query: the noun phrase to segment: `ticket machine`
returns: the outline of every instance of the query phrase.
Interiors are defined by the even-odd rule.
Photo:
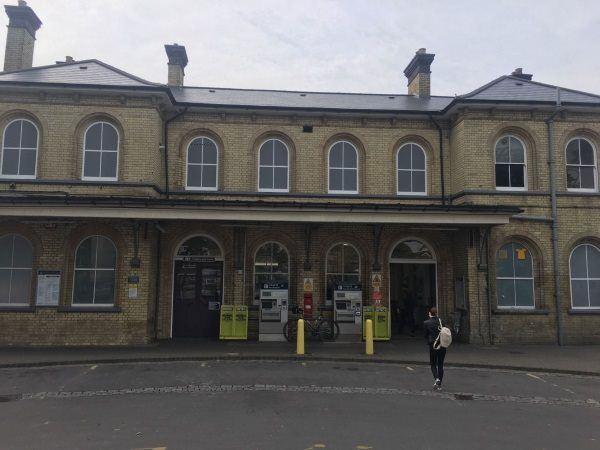
[[[284,324],[288,321],[288,287],[287,283],[263,283],[260,290],[259,341],[284,341],[283,328]]]
[[[334,319],[337,321],[340,328],[340,334],[351,334],[360,335],[362,326],[362,286],[359,284],[347,285],[349,284],[342,284],[335,287],[334,296]]]

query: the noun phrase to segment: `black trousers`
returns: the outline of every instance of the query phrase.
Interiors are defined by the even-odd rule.
[[[446,353],[446,348],[441,347],[438,351],[433,348],[433,344],[429,344],[430,360],[430,364],[432,373],[434,378],[440,380],[440,382],[443,380],[444,370],[443,366]]]

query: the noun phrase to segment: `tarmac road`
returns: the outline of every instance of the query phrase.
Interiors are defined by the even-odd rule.
[[[443,392],[431,390],[432,378],[428,367],[364,363],[356,364],[288,361],[209,361],[199,362],[119,364],[0,369],[0,449],[210,449],[272,450],[339,449],[365,450],[410,449],[568,449],[600,449],[600,377],[591,377],[477,369],[447,368]]]

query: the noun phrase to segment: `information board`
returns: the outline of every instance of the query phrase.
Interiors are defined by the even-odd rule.
[[[59,271],[39,270],[38,272],[36,304],[38,306],[58,306],[59,302],[60,280],[61,276]]]

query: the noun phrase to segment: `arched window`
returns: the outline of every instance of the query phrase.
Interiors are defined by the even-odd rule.
[[[207,137],[197,137],[190,142],[187,151],[187,175],[186,188],[190,190],[217,190],[218,148],[215,142],[211,139]]]
[[[597,187],[597,179],[596,152],[591,142],[582,138],[574,138],[567,145],[566,152],[567,188],[571,190],[596,191]]]
[[[221,249],[215,241],[205,236],[194,236],[184,242],[179,248],[176,256],[177,258],[194,257],[206,257],[213,258],[216,260],[222,260],[223,257]]]
[[[117,254],[115,246],[111,240],[102,236],[92,236],[83,240],[79,245],[76,251],[74,272],[73,305],[102,305],[114,305],[116,258]]]
[[[426,244],[418,240],[413,239],[409,239],[399,243],[392,252],[391,257],[392,262],[412,261],[410,262],[419,261],[435,261],[435,258],[432,252]]]
[[[4,130],[2,152],[0,176],[10,178],[24,178],[31,179],[36,177],[36,164],[38,144],[38,129],[34,123],[25,119],[16,119],[9,123]]]
[[[346,141],[340,141],[332,145],[329,150],[328,161],[329,168],[328,171],[328,193],[334,193],[354,194],[358,193],[358,152],[354,145]]]
[[[333,293],[337,284],[356,284],[360,282],[360,256],[355,247],[347,243],[338,243],[331,248],[328,253],[326,259],[326,279],[327,287],[326,298],[329,303],[333,301]]]
[[[404,195],[422,195],[426,194],[426,158],[424,150],[418,145],[413,143],[408,143],[400,147],[397,154],[397,193]]]
[[[581,244],[572,251],[570,258],[571,300],[572,308],[600,308],[600,249],[594,245],[588,244]]]
[[[289,189],[289,152],[287,146],[281,140],[273,138],[266,141],[260,146],[259,153],[259,191],[272,192],[287,192]]]
[[[496,257],[496,270],[497,300],[499,308],[534,308],[534,288],[533,259],[531,253],[526,247],[519,243],[515,242],[510,242],[501,247],[498,251]]]
[[[28,240],[19,234],[8,234],[0,237],[0,304],[17,305],[29,305],[30,301],[33,257],[33,250],[32,246]]]
[[[113,181],[117,180],[118,167],[119,135],[117,129],[111,124],[107,122],[96,122],[87,128],[84,139],[83,180],[100,180]]]
[[[524,144],[516,137],[507,135],[499,139],[495,146],[496,188],[499,190],[526,190],[527,186],[526,152]]]
[[[289,256],[287,251],[281,244],[274,242],[268,242],[261,246],[258,250],[255,256],[254,267],[254,287],[255,285],[254,297],[255,301],[259,299],[261,285],[268,282],[279,283],[289,283]]]

